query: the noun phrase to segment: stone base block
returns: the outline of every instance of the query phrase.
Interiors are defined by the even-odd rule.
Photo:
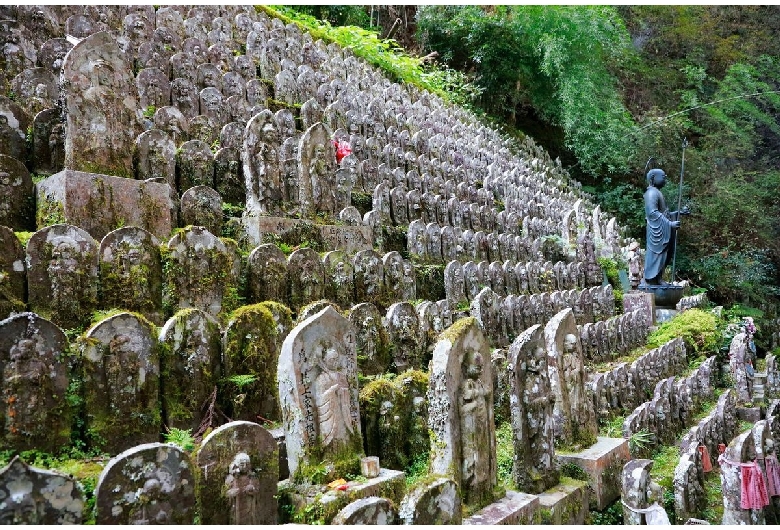
[[[674,309],[659,309],[661,308],[655,310],[655,318],[657,324],[661,324],[670,320],[679,313]]]
[[[309,524],[319,523],[329,524],[338,512],[353,501],[373,496],[381,497],[391,500],[395,506],[399,506],[406,489],[405,473],[399,471],[381,468],[379,476],[361,481],[347,481],[345,490],[332,489],[321,485],[295,485],[289,479],[279,482],[278,487],[279,495],[280,521]]]
[[[463,525],[495,525],[540,524],[539,497],[535,495],[511,491],[507,491],[506,496],[498,501],[487,506],[475,514],[463,520]]]
[[[584,525],[589,515],[589,498],[588,483],[563,476],[560,484],[538,495],[540,507],[541,524],[568,525]]]
[[[556,458],[563,464],[573,464],[583,469],[589,478],[588,482],[590,487],[589,504],[591,510],[602,511],[613,502],[621,497],[621,476],[623,467],[631,458],[627,439],[619,438],[597,437],[597,443],[585,450],[577,453],[556,453]]]
[[[284,430],[282,426],[274,429],[270,429],[269,431],[276,442],[279,450],[279,476],[278,480],[284,480],[290,477],[287,455],[287,451]]]
[[[242,218],[242,222],[248,238],[253,245],[261,245],[264,234],[275,234],[281,236],[294,230],[296,226],[308,224],[312,225],[318,229],[326,250],[342,250],[350,254],[373,248],[371,227],[364,226],[317,225],[308,220],[263,216],[248,215]]]
[[[628,312],[639,309],[645,317],[648,328],[655,325],[655,305],[654,296],[650,293],[643,292],[634,290],[623,294],[623,304],[624,312]]]
[[[765,416],[765,410],[762,410],[762,407],[743,407],[737,406],[737,417],[739,420],[746,421],[751,423],[755,423],[762,420]]]
[[[38,230],[50,224],[67,223],[83,229],[99,242],[107,233],[123,226],[138,226],[152,233],[162,242],[166,242],[176,225],[177,207],[172,198],[170,185],[166,184],[83,172],[66,169],[47,178],[36,184],[36,222]]]

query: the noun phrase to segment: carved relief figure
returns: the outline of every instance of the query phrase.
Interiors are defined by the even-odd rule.
[[[250,457],[245,452],[240,452],[234,458],[230,465],[228,474],[225,479],[226,495],[230,502],[230,524],[261,524],[258,515],[260,507],[258,503],[260,491],[260,482],[256,473],[251,467]]]
[[[463,484],[472,487],[490,480],[490,463],[484,450],[490,446],[489,431],[486,427],[489,418],[488,411],[488,402],[489,390],[485,388],[480,379],[484,361],[480,353],[474,351],[467,354],[465,377],[461,388],[460,399],[460,416],[462,447],[462,470]]]
[[[346,376],[341,370],[339,359],[339,353],[333,345],[322,346],[324,351],[320,365],[322,371],[316,378],[314,388],[315,400],[319,421],[319,431],[323,446],[329,446],[337,441],[346,441],[353,431],[350,410],[350,394],[348,382]]]

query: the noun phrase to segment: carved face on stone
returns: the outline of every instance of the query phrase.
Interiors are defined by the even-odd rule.
[[[31,339],[21,339],[10,349],[10,360],[14,362],[20,362],[33,359],[35,354],[35,341]]]

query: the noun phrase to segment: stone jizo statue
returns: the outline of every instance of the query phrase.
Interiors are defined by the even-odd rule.
[[[675,232],[680,226],[679,215],[686,215],[690,213],[686,207],[677,212],[668,212],[664,197],[661,191],[666,182],[666,173],[660,169],[652,169],[647,174],[648,188],[644,195],[647,227],[646,238],[647,244],[645,259],[644,282],[649,285],[665,285],[661,278],[666,267],[672,260],[675,252]]]

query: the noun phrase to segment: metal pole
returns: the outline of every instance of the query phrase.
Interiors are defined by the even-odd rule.
[[[677,216],[676,220],[680,221],[680,214],[682,194],[683,178],[684,172],[685,150],[688,145],[687,138],[684,138],[682,144],[682,157],[680,177],[680,181],[678,191],[678,201]],[[671,282],[674,283],[676,271],[676,259],[678,235],[679,228],[675,230],[674,243],[674,249],[671,276]]]

